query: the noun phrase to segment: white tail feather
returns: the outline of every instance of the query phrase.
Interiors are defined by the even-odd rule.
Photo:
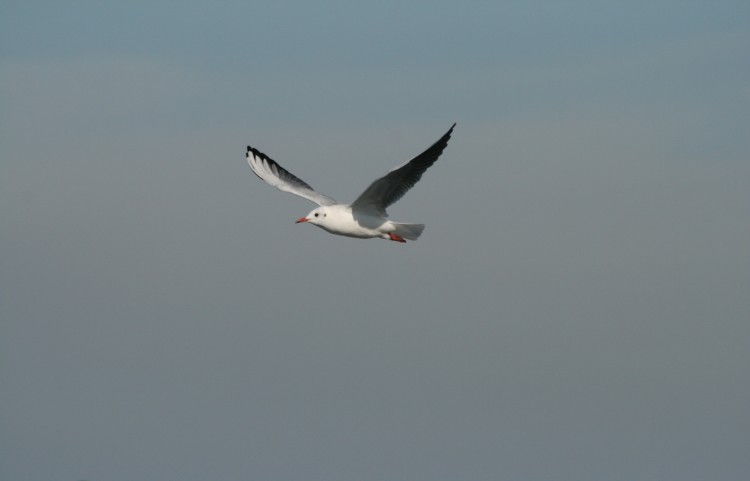
[[[396,227],[395,234],[405,239],[414,241],[418,239],[424,229],[424,224],[393,223]]]

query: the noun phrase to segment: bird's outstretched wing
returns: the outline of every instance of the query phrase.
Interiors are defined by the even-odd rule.
[[[411,188],[418,182],[423,174],[438,158],[446,147],[456,123],[452,127],[436,142],[422,153],[406,163],[395,168],[382,177],[374,181],[352,204],[353,208],[368,210],[382,216],[386,216],[386,208],[397,201]]]
[[[317,192],[309,185],[305,182],[292,174],[276,162],[256,149],[249,146],[248,145],[246,155],[249,166],[258,177],[270,185],[282,191],[288,192],[304,198],[319,205],[332,205],[338,203],[333,199]]]

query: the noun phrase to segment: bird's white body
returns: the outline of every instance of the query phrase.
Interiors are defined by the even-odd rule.
[[[317,192],[309,185],[286,170],[273,160],[256,149],[248,146],[246,156],[248,163],[255,174],[270,185],[280,190],[297,195],[320,205],[306,216],[298,219],[296,223],[307,222],[317,226],[333,234],[357,238],[381,238],[401,242],[408,240],[417,240],[424,228],[424,224],[410,224],[393,222],[387,219],[386,208],[398,200],[419,181],[422,175],[437,159],[445,149],[455,124],[438,141],[421,154],[376,180],[351,204],[342,204],[329,197]]]
[[[424,228],[423,224],[407,224],[394,222],[375,214],[354,211],[351,205],[337,204],[317,208],[296,222],[308,222],[321,228],[333,234],[357,238],[380,238],[392,240],[404,239],[416,240]]]

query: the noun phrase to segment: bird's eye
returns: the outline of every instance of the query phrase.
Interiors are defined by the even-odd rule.
[[[319,213],[316,213],[314,214],[316,218],[317,217],[319,216]]]

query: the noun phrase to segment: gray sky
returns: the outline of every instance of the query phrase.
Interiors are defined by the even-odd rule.
[[[0,10],[0,478],[18,480],[160,481],[223,480],[745,480],[750,469],[747,448],[750,438],[750,140],[750,4],[746,2],[255,2],[8,2]],[[342,201],[352,200],[376,177],[425,149],[455,122],[459,123],[443,156],[390,212],[394,220],[426,223],[421,240],[405,244],[338,237],[293,221],[315,206],[262,184],[244,163],[245,145],[255,145],[322,192]]]

